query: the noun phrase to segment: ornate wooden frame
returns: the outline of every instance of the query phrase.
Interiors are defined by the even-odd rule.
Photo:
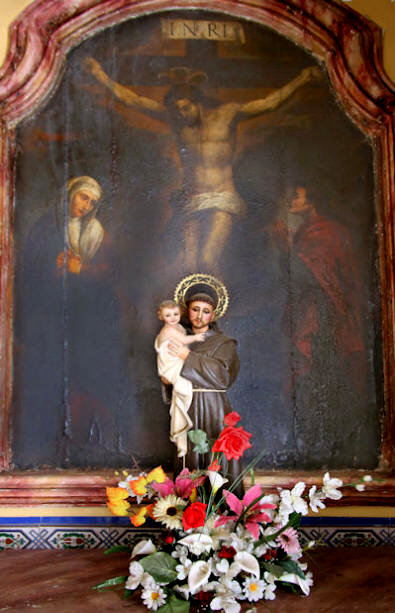
[[[11,436],[9,426],[12,401],[12,360],[13,214],[14,192],[13,161],[15,142],[15,126],[46,100],[61,79],[68,51],[83,40],[108,27],[130,18],[171,9],[206,9],[252,20],[275,29],[314,54],[318,60],[325,64],[331,81],[347,113],[371,140],[374,148],[377,191],[377,208],[382,296],[383,358],[385,407],[383,423],[382,462],[378,475],[382,480],[363,494],[354,493],[344,501],[349,504],[388,504],[394,499],[395,479],[390,478],[395,460],[395,324],[394,227],[395,194],[394,133],[395,89],[382,68],[382,46],[381,29],[343,4],[334,0],[73,0],[38,0],[26,8],[11,27],[8,55],[0,73],[0,156],[0,385],[0,470],[9,471]],[[91,505],[104,502],[104,486],[116,480],[111,472],[88,473],[61,471],[49,473],[36,472],[4,472],[0,477],[0,504],[60,504]],[[262,482],[284,486],[297,480],[295,474],[287,472],[262,475]],[[347,480],[352,479],[356,471],[337,471]],[[318,475],[311,473],[303,475],[308,482],[317,481]]]

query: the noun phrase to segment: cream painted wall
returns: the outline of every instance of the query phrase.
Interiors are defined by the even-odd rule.
[[[385,69],[390,78],[395,82],[395,0],[337,0],[358,11],[365,16],[369,18],[382,28],[384,32],[384,51],[383,53]],[[0,64],[1,66],[5,58],[8,38],[7,33],[9,25],[23,9],[31,3],[30,0],[0,0]]]

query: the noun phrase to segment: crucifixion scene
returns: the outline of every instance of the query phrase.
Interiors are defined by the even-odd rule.
[[[379,327],[379,297],[374,226],[373,151],[370,143],[341,107],[324,68],[316,58],[275,31],[253,22],[198,10],[168,12],[131,19],[93,35],[69,52],[61,79],[41,107],[18,125],[15,176],[17,186],[15,314],[15,406],[13,415],[14,461],[16,468],[65,467],[115,467],[130,462],[131,454],[140,466],[172,465],[176,448],[179,460],[192,457],[186,441],[186,429],[201,422],[216,436],[219,421],[233,406],[242,416],[248,430],[260,432],[263,468],[376,467],[378,459],[380,390],[372,357]],[[176,293],[187,279],[195,279],[188,291]],[[166,350],[173,343],[172,375]],[[226,291],[226,308],[219,302]]]

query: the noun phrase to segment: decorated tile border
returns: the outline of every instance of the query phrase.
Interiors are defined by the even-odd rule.
[[[129,522],[122,518],[63,518],[59,517],[47,518],[2,518],[0,528],[0,551],[11,549],[85,549],[106,549],[115,545],[131,545],[138,539],[157,536],[160,531],[150,528],[137,530],[131,527]],[[310,519],[304,522],[299,530],[302,546],[313,540],[323,546],[337,547],[364,546],[368,547],[385,546],[395,546],[395,528],[393,519],[383,518],[320,518],[312,524]]]

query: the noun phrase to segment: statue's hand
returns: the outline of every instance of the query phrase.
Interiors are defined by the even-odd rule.
[[[195,341],[198,342],[204,342],[206,337],[206,334],[204,333],[199,333],[193,336],[195,336]]]
[[[102,69],[100,64],[95,59],[91,57],[88,57],[84,59],[82,63],[84,68],[100,81],[102,80],[105,74]]]
[[[318,80],[322,80],[324,75],[323,76],[323,71],[317,66],[310,66],[302,70],[301,75],[302,79],[307,82],[309,81]]]

